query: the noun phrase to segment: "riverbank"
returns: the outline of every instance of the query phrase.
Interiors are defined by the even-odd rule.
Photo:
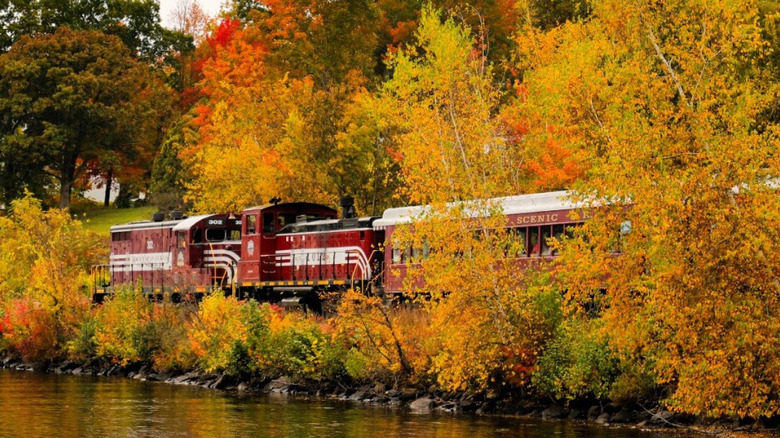
[[[712,419],[674,413],[657,406],[646,408],[639,406],[631,407],[582,402],[565,405],[496,393],[478,394],[443,392],[434,387],[425,389],[414,387],[388,388],[384,384],[345,386],[332,382],[297,382],[285,377],[256,377],[240,379],[224,374],[217,374],[194,371],[183,373],[160,373],[153,371],[149,364],[135,363],[124,366],[94,360],[82,363],[68,360],[42,363],[25,362],[15,356],[5,356],[0,363],[0,368],[21,371],[31,371],[61,375],[114,376],[143,381],[153,381],[174,385],[195,386],[223,391],[234,395],[275,394],[293,397],[311,397],[364,405],[395,407],[419,414],[438,413],[456,414],[467,413],[514,416],[531,419],[580,421],[588,424],[679,433],[703,433],[724,436],[774,436],[780,425],[779,419],[747,420]]]

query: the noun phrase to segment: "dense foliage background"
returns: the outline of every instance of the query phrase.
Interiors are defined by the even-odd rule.
[[[446,390],[517,392],[562,400],[659,401],[680,412],[713,416],[754,417],[780,415],[780,260],[779,134],[780,4],[773,1],[472,0],[465,1],[235,0],[219,18],[208,21],[197,8],[182,11],[180,31],[162,29],[154,1],[70,1],[8,0],[0,4],[0,197],[8,213],[0,219],[0,328],[3,348],[31,359],[100,357],[119,362],[146,361],[161,369],[199,369],[239,374],[289,375],[299,379],[382,380],[392,384],[437,385]],[[409,285],[410,308],[386,308],[379,298],[351,292],[340,300],[338,317],[325,319],[281,312],[272,306],[213,296],[197,307],[148,302],[129,288],[101,307],[89,308],[85,268],[100,257],[101,242],[67,214],[73,192],[114,181],[121,183],[120,206],[142,191],[160,208],[236,212],[274,197],[334,204],[340,195],[354,195],[360,213],[377,216],[387,207],[417,203],[433,204],[431,214],[413,230],[401,230],[399,244],[431,249],[419,273],[430,286],[422,300]],[[500,232],[500,213],[489,202],[470,205],[486,212],[478,234],[446,203],[568,188],[576,200],[597,208],[581,231],[554,243],[560,256],[553,265],[522,273],[512,268],[513,236]],[[630,220],[630,233],[618,232]]]

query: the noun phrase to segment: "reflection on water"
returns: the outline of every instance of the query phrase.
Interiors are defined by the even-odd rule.
[[[36,373],[0,370],[0,436],[47,437],[51,436],[74,437],[90,436],[123,437],[167,436],[172,437],[398,437],[466,437],[470,438],[497,437],[539,438],[544,437],[654,438],[662,436],[637,431],[587,427],[577,423],[559,422],[539,422],[523,419],[460,415],[416,415],[386,408],[370,408],[333,402],[291,399],[280,396],[235,397],[218,391],[152,382],[141,382],[120,378],[44,375]]]

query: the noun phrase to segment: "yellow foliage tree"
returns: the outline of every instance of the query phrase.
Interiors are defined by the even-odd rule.
[[[568,128],[555,139],[573,149],[585,149],[590,170],[579,188],[580,198],[592,204],[597,214],[584,231],[589,240],[575,239],[565,253],[561,278],[573,302],[597,304],[614,349],[623,362],[649,366],[658,381],[671,390],[667,402],[673,409],[694,414],[747,416],[776,415],[780,410],[780,366],[777,307],[779,303],[778,262],[780,206],[776,179],[779,174],[777,127],[767,115],[778,92],[777,81],[765,67],[773,48],[766,43],[756,2],[636,2],[594,1],[590,20],[568,24],[545,33],[531,28],[521,34],[520,55],[529,102],[552,124]],[[532,128],[528,141],[550,135]]]
[[[410,296],[423,291],[421,305],[430,316],[430,331],[435,334],[427,347],[431,357],[431,371],[443,387],[450,390],[476,389],[482,390],[507,384],[524,385],[544,337],[549,335],[549,329],[529,329],[539,321],[545,324],[536,307],[523,307],[535,296],[528,288],[528,279],[517,269],[516,248],[522,245],[516,236],[506,231],[506,220],[498,204],[486,199],[521,193],[532,186],[524,166],[522,140],[512,135],[499,111],[503,92],[494,84],[491,68],[480,43],[471,36],[470,30],[449,19],[441,20],[441,12],[428,7],[423,10],[414,45],[398,51],[389,58],[395,75],[384,87],[384,104],[391,120],[398,125],[395,137],[407,195],[413,201],[431,204],[408,226],[395,229],[392,245],[407,254],[408,280],[406,286]]]
[[[501,120],[497,115],[501,92],[493,83],[492,69],[469,29],[458,25],[452,18],[441,22],[439,12],[427,6],[423,11],[416,37],[416,43],[391,55],[388,62],[394,72],[393,78],[384,84],[384,106],[388,119],[398,125],[399,132],[395,135],[407,196],[413,203],[430,203],[518,194],[524,188],[521,170],[523,157],[517,143],[509,140]]]

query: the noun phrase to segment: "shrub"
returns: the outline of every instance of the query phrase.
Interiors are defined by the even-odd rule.
[[[259,368],[264,372],[271,375],[286,375],[300,379],[337,379],[343,377],[346,373],[344,364],[345,352],[340,346],[332,340],[330,325],[327,321],[295,313],[284,313],[277,311],[270,311],[266,313],[270,318],[266,335],[255,352]]]
[[[151,321],[152,305],[144,294],[128,286],[120,288],[113,297],[96,309],[95,317],[97,324],[95,331],[96,350],[99,357],[104,357],[121,364],[125,365],[130,362],[148,360],[150,352],[153,348],[148,345],[152,340],[149,333],[149,326]]]
[[[57,325],[53,313],[44,308],[38,301],[26,297],[7,301],[4,310],[4,316],[0,322],[0,332],[2,332],[4,348],[10,349],[27,360],[42,360],[55,358],[60,354],[57,331]]]
[[[234,363],[233,360],[244,360],[243,356],[235,354],[245,345],[249,332],[250,316],[257,305],[251,302],[240,302],[232,297],[226,297],[221,293],[217,292],[209,295],[202,301],[198,310],[186,325],[186,330],[190,348],[199,367],[205,371],[212,372],[230,371],[234,372],[247,369],[251,365],[242,363]]]
[[[0,304],[6,319],[3,330],[4,338],[3,343],[29,359],[45,359],[59,357],[65,354],[68,342],[78,335],[82,323],[88,316],[90,305],[88,296],[83,292],[88,280],[88,270],[104,253],[100,239],[92,233],[86,231],[64,211],[56,209],[44,211],[40,202],[29,195],[12,202],[9,216],[0,218]]]
[[[84,360],[97,357],[98,345],[96,341],[95,335],[98,325],[98,321],[94,316],[90,315],[84,319],[76,334],[72,340],[68,343],[67,348],[68,354],[72,359],[79,360]]]
[[[353,379],[375,379],[382,380],[409,379],[413,382],[420,382],[428,375],[430,364],[428,348],[425,344],[430,337],[430,320],[424,310],[418,309],[414,310],[387,307],[378,297],[367,296],[358,291],[349,291],[342,297],[335,323],[335,340],[341,349],[345,370]]]
[[[187,370],[195,366],[195,357],[191,350],[187,333],[187,324],[195,312],[191,305],[178,305],[168,302],[154,304],[152,311],[151,330],[154,348],[150,350],[150,356],[156,370],[162,372],[174,370]]]
[[[573,399],[591,396],[601,399],[606,399],[619,373],[619,364],[617,359],[612,353],[606,340],[598,335],[599,320],[586,320],[572,319],[560,326],[554,338],[547,345],[539,359],[537,367],[532,377],[532,385],[540,394],[558,399]]]

